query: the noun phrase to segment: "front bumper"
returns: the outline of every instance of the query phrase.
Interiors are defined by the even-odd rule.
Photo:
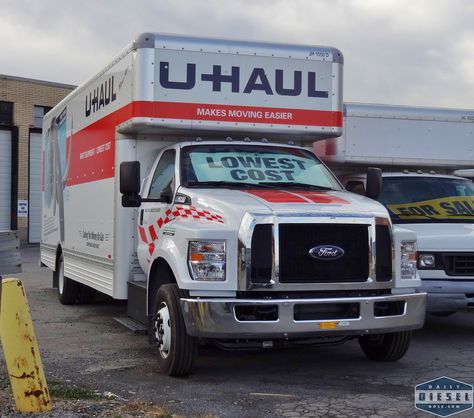
[[[422,279],[422,290],[427,293],[427,312],[431,313],[442,312],[456,312],[463,309],[474,308],[474,280],[463,280],[455,281],[450,279],[444,280],[430,280]]]
[[[328,335],[341,335],[346,336],[377,333],[386,333],[421,328],[424,324],[426,305],[426,293],[415,293],[368,297],[298,299],[215,299],[211,298],[203,299],[181,299],[181,304],[187,331],[191,336],[213,338],[245,338],[254,339],[271,338],[277,339],[313,337]],[[359,304],[358,317],[317,320],[295,320],[295,307],[299,305],[312,305],[350,304]],[[236,314],[236,307],[254,307],[263,305],[272,306],[276,305],[278,314],[275,320],[256,321],[238,320]],[[385,316],[376,316],[375,309],[376,303],[386,303],[389,302],[401,302],[403,307],[400,314]]]

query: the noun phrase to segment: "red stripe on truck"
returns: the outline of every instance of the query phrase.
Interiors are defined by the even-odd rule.
[[[245,192],[251,194],[260,198],[268,202],[275,203],[308,203],[308,201],[299,196],[295,194],[280,190],[242,190]]]
[[[271,203],[311,203],[311,202],[323,204],[349,204],[349,202],[343,199],[333,195],[321,192],[292,191],[274,190],[242,190],[245,192],[251,194]]]
[[[326,204],[350,204],[347,200],[341,198],[330,194],[321,192],[296,192],[300,195],[306,198],[315,203]]]
[[[234,122],[274,124],[278,125],[323,126],[342,127],[342,112],[281,108],[190,103],[135,101],[105,116],[99,120],[76,132],[67,139],[66,153],[69,161],[66,184],[70,186],[114,177],[115,171],[115,132],[116,126],[130,119],[139,117],[196,121]]]
[[[157,234],[155,230],[154,225],[150,225],[152,226],[149,226],[149,231],[152,242],[153,240],[154,242],[157,238]]]
[[[133,103],[134,107],[134,112],[139,116],[151,117],[167,119],[175,119],[196,120],[271,124],[294,125],[317,126],[327,126],[342,127],[342,112],[283,108],[262,107],[250,106],[238,106],[214,104],[190,103],[166,102],[142,102],[138,101]]]
[[[148,241],[145,231],[144,227],[139,225],[138,228],[141,239],[144,242],[148,242]]]

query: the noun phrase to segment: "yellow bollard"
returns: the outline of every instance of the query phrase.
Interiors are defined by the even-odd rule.
[[[50,411],[52,406],[32,322],[28,304],[22,282],[17,279],[4,279],[3,284],[0,318],[0,338],[16,405],[17,411],[22,412],[39,412]]]

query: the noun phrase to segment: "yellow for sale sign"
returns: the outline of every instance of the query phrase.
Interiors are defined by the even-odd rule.
[[[474,216],[474,196],[454,196],[403,204],[389,204],[387,206],[391,213],[402,219],[424,219],[428,218],[437,219],[464,219],[473,220]]]

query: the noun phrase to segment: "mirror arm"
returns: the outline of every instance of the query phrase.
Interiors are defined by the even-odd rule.
[[[164,203],[171,203],[164,199],[154,198],[143,198],[142,197],[141,202],[147,202]]]

